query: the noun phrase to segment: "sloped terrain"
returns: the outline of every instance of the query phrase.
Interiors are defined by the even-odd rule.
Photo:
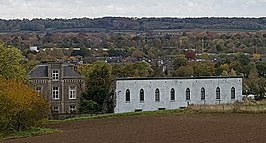
[[[241,142],[265,142],[266,138],[266,115],[262,114],[187,114],[183,115],[150,116],[139,116],[123,118],[100,119],[76,122],[56,124],[54,125],[50,125],[50,127],[62,130],[63,132],[58,134],[35,137],[9,140],[4,142],[13,143],[17,142],[22,143],[80,143],[84,142],[93,143],[105,143],[109,142],[113,143],[122,142],[156,142],[160,143],[167,142]]]

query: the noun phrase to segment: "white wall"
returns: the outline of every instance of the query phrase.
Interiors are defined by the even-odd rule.
[[[143,111],[149,111],[158,110],[158,108],[173,109],[178,109],[181,107],[187,107],[188,102],[191,104],[211,104],[228,103],[232,103],[236,101],[236,100],[241,101],[242,95],[242,77],[200,77],[198,78],[153,78],[117,79],[116,84],[116,106],[114,112],[116,113],[131,112],[135,112],[136,109],[140,109]],[[155,91],[157,87],[160,91],[160,102],[155,102]],[[175,90],[175,100],[173,101],[170,100],[170,93],[172,88],[176,89]],[[139,98],[140,89],[144,89],[144,102],[140,102],[140,96]],[[185,92],[188,87],[190,90],[190,101],[187,101]],[[205,100],[201,100],[201,89],[203,86],[205,89]],[[220,89],[220,100],[216,100],[216,89],[218,86]],[[126,102],[126,91],[128,88],[130,91],[130,102]],[[236,99],[231,99],[231,89],[234,86]]]

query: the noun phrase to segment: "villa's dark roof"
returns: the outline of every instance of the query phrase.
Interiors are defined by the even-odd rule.
[[[29,74],[30,77],[48,77],[48,69],[47,65],[39,65],[35,67]]]
[[[73,69],[66,65],[65,67],[64,65],[64,76],[67,77],[79,77],[79,76]]]
[[[31,72],[30,70],[29,77],[34,78],[47,78],[48,76],[48,64],[44,64],[40,65],[37,65]],[[78,73],[75,72],[72,68],[65,64],[63,64],[63,76],[66,77],[77,78],[79,77]]]
[[[165,80],[180,79],[215,79],[228,78],[226,79],[233,78],[244,78],[241,76],[199,76],[197,77],[145,77],[135,78],[131,77],[127,78],[118,78],[115,80]]]

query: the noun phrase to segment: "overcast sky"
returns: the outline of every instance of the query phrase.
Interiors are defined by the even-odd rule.
[[[28,19],[37,18],[74,18],[87,17],[91,18],[108,16],[143,17],[266,17],[266,0],[0,0],[0,19],[30,18]]]

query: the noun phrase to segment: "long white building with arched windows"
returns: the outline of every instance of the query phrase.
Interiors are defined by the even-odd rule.
[[[231,103],[242,100],[242,77],[217,77],[202,77],[180,78],[133,78],[117,79],[116,82],[116,91],[115,89],[116,97],[114,113],[118,113],[144,111],[164,110],[171,109],[177,109],[181,108],[186,107],[190,104],[206,104],[210,105],[227,103]]]

